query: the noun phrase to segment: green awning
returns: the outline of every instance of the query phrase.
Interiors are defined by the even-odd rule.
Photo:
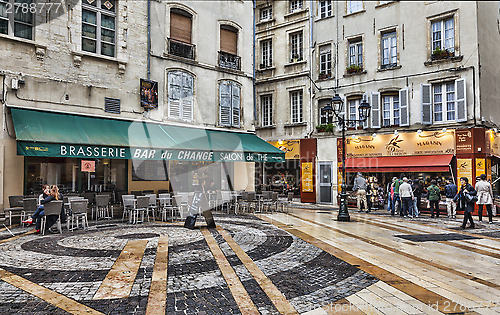
[[[280,150],[253,134],[175,126],[163,124],[121,120],[16,108],[11,108],[17,142],[18,154],[26,156],[68,157],[82,158],[156,159],[199,161],[234,161],[257,162],[280,162],[285,160],[284,153]]]

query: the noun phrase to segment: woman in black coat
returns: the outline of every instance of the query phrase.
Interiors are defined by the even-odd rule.
[[[464,219],[461,228],[465,229],[467,221],[468,219],[470,222],[470,228],[474,228],[474,222],[472,217],[472,213],[474,210],[474,206],[475,202],[470,201],[470,196],[476,196],[477,193],[473,186],[468,183],[468,178],[464,177],[460,177],[461,186],[460,190],[457,194],[454,199],[455,202],[457,202],[457,210],[461,210],[464,211]]]

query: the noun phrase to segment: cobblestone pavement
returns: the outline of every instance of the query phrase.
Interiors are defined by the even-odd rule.
[[[101,222],[88,229],[43,236],[26,233],[30,228],[15,227],[10,230],[19,238],[14,238],[6,229],[0,231],[0,268],[105,314],[145,314],[149,295],[159,236],[169,235],[166,314],[241,314],[238,306],[201,231],[185,229],[179,224],[151,223],[135,226],[115,221]],[[300,314],[340,300],[378,282],[373,276],[319,249],[299,238],[253,216],[216,215],[217,225],[225,229]],[[127,243],[133,240],[148,240],[147,246],[128,298],[98,300],[92,299]],[[7,282],[0,280],[0,314],[62,314],[66,311]],[[277,308],[216,229],[210,231],[257,308],[261,314],[279,314]]]

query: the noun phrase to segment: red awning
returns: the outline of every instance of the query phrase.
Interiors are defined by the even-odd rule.
[[[386,157],[364,158],[352,158],[346,159],[346,171],[349,172],[448,172],[450,163],[454,155],[432,155],[430,156],[408,156]]]

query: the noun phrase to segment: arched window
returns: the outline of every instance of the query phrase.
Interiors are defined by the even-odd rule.
[[[189,73],[181,71],[170,71],[168,74],[168,117],[170,118],[188,121],[193,121],[193,104],[194,82],[194,77]]]
[[[234,127],[240,128],[240,101],[241,89],[240,85],[235,82],[226,80],[219,83],[219,123],[221,126]]]

